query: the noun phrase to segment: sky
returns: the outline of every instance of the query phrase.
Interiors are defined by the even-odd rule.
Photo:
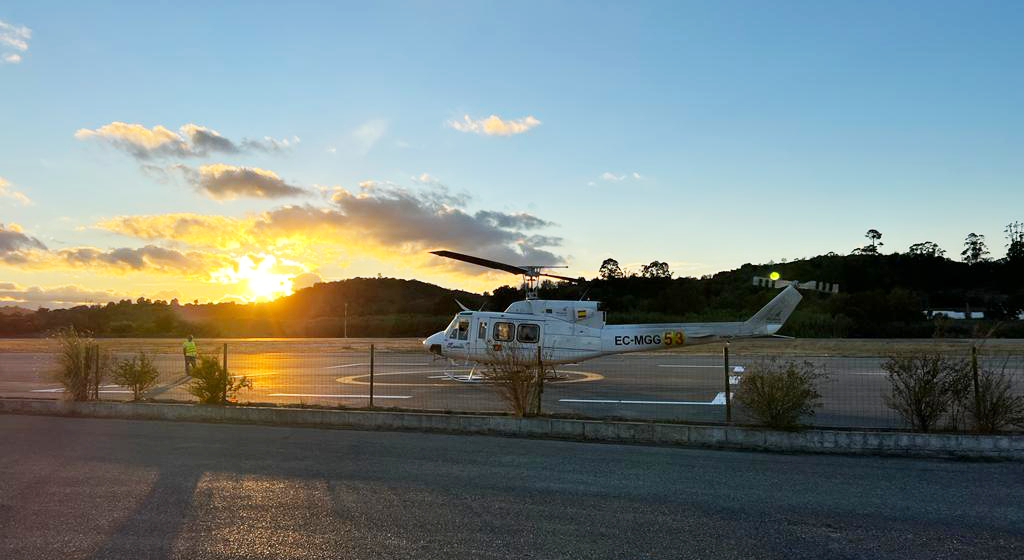
[[[883,232],[881,252],[905,251],[913,243],[932,240],[957,259],[967,233],[984,234],[995,258],[1004,255],[1003,227],[1024,217],[1024,8],[1021,2],[680,2],[33,2],[0,5],[0,305],[59,307],[129,298],[231,301],[266,300],[317,282],[373,276],[412,278],[476,292],[518,282],[515,277],[437,258],[426,251],[448,249],[522,265],[565,265],[559,274],[592,277],[609,256],[633,271],[654,260],[667,261],[676,275],[697,276],[756,263],[848,252],[865,244],[869,227]]]

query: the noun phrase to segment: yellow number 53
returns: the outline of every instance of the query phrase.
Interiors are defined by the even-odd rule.
[[[680,346],[685,345],[685,335],[683,331],[669,331],[664,333],[663,337],[663,341],[664,345],[669,346],[675,345]]]

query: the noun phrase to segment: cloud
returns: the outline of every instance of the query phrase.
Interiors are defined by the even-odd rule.
[[[317,283],[323,282],[323,278],[319,274],[312,272],[307,272],[296,275],[292,280],[292,289],[296,291],[315,285]]]
[[[353,131],[351,135],[355,141],[360,151],[360,153],[364,155],[369,152],[386,133],[389,127],[389,121],[382,119],[373,119],[363,124]]]
[[[634,180],[642,180],[646,177],[635,171],[629,174],[606,171],[599,176],[600,180],[611,182],[620,182],[630,178]],[[595,183],[592,181],[587,184],[594,187]]]
[[[239,167],[223,164],[200,165],[198,172],[181,164],[176,167],[185,175],[187,180],[208,196],[216,200],[230,200],[242,197],[261,198],[277,198],[308,195],[308,190],[289,184],[272,171],[251,167]]]
[[[375,187],[356,195],[343,189],[337,190],[331,200],[344,222],[344,227],[359,236],[384,246],[401,247],[414,251],[442,247],[468,252],[500,260],[511,260],[533,264],[554,264],[563,260],[543,247],[559,246],[562,239],[553,237],[541,239],[525,235],[513,226],[532,225],[546,222],[528,214],[509,214],[492,211],[484,211],[474,215],[449,205],[445,194],[429,191],[414,191],[391,185],[384,187]]]
[[[32,35],[32,31],[28,27],[9,24],[0,19],[0,57],[5,63],[16,64],[21,62],[22,57],[18,52],[26,52],[29,46],[28,41]]]
[[[245,139],[237,143],[223,136],[215,130],[191,123],[181,126],[177,133],[161,125],[148,128],[140,124],[126,123],[116,121],[93,130],[84,128],[77,130],[74,136],[81,140],[93,139],[103,142],[140,160],[167,158],[179,159],[191,157],[204,157],[214,153],[233,154],[248,151],[279,152],[288,149],[300,140],[296,137],[279,141],[269,137],[256,140]]]
[[[532,116],[528,116],[519,119],[503,120],[495,114],[483,119],[474,120],[465,114],[462,120],[451,120],[446,123],[449,127],[461,132],[469,132],[483,135],[496,136],[508,136],[526,132],[543,123]]]
[[[0,283],[0,304],[19,304],[31,307],[45,307],[49,308],[102,303],[122,299],[127,296],[109,290],[92,290],[76,285],[69,285],[49,287],[24,287],[14,283]]]
[[[187,213],[157,215],[123,216],[100,222],[95,226],[101,229],[127,236],[148,241],[164,240],[181,242],[194,247],[213,248],[227,250],[242,249],[246,251],[251,242],[246,230],[251,226],[246,222],[225,216],[213,215],[202,215]]]
[[[25,234],[17,224],[10,224],[6,227],[0,222],[0,262],[8,264],[23,264],[31,261],[35,251],[46,251],[47,247],[36,238]]]
[[[140,248],[121,248],[106,250],[89,247],[72,248],[59,250],[55,254],[60,261],[72,267],[101,268],[168,273],[178,273],[190,276],[203,278],[208,277],[211,271],[233,266],[234,260],[226,256],[193,251],[184,252],[152,245],[147,245]]]
[[[2,177],[0,177],[0,197],[11,198],[23,205],[31,205],[32,201],[23,193],[11,189],[11,183]]]

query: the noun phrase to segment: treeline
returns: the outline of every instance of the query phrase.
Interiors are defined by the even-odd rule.
[[[655,261],[635,274],[620,270],[612,258],[605,261],[599,277],[581,284],[544,282],[540,297],[551,299],[588,299],[604,301],[610,323],[640,323],[745,320],[772,297],[777,291],[752,285],[753,277],[778,272],[783,279],[839,283],[839,294],[826,294],[809,291],[781,334],[804,337],[966,337],[983,335],[1024,338],[1024,322],[1017,317],[1024,311],[1024,255],[995,260],[954,261],[933,250],[890,254],[860,250],[851,255],[826,255],[783,263],[751,265],[701,278],[674,278],[666,263]],[[455,299],[473,309],[500,310],[523,296],[521,289],[504,286],[484,295],[452,290],[413,280],[357,278],[319,284],[269,303],[248,304],[226,303],[193,305],[143,299],[14,315],[0,314],[0,336],[44,336],[66,325],[97,336],[136,337],[195,336],[280,337],[423,337],[444,327],[458,309]],[[984,312],[984,320],[955,320],[927,316],[933,310]]]

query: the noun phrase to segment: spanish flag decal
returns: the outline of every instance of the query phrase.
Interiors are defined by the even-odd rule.
[[[586,318],[587,314],[586,310],[577,310],[577,317],[580,319]]]

